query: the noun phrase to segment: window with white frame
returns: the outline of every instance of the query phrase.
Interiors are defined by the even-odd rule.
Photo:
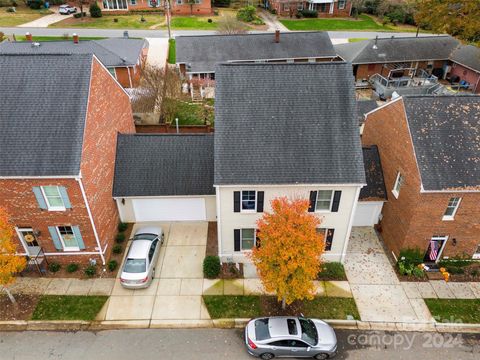
[[[79,244],[76,237],[72,227],[70,226],[58,226],[57,229],[60,240],[65,251],[76,251],[80,250]]]
[[[241,229],[241,247],[242,251],[245,250],[250,250],[254,247],[256,242],[255,229],[253,228],[248,228],[244,229]]]
[[[450,198],[446,209],[444,214],[442,220],[453,220],[456,213],[458,209],[461,199],[457,197],[453,197],[451,198]]]
[[[338,9],[341,10],[345,9],[346,5],[346,0],[338,0]]]
[[[256,211],[256,191],[248,190],[246,191],[242,191],[241,194],[241,211],[244,212],[252,212]]]
[[[183,0],[176,0],[176,4],[178,5],[182,5],[183,4]]]
[[[66,209],[60,190],[58,186],[42,186],[41,189],[47,205],[48,210],[55,211],[63,211]]]
[[[317,197],[316,202],[315,211],[330,211],[333,197],[333,191],[331,190],[319,190],[317,193]]]
[[[480,259],[480,245],[478,245],[476,250],[472,257],[472,259]]]
[[[115,68],[110,67],[108,68],[107,69],[114,78],[116,78]]]
[[[137,0],[130,0],[130,4],[132,5],[136,5],[137,4]]]
[[[195,0],[195,4],[201,4],[202,0]]]
[[[299,2],[297,5],[297,9],[298,11],[302,11],[304,9],[304,5],[303,2]]]
[[[290,9],[290,4],[288,3],[284,3],[283,5],[284,11],[289,11]]]
[[[404,182],[404,178],[402,174],[399,172],[398,171],[397,175],[392,192],[396,199],[397,198],[399,197],[400,189]]]

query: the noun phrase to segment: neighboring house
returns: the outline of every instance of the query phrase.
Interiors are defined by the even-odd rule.
[[[129,99],[124,90],[95,56],[91,54],[31,55],[4,55],[0,56],[0,76],[2,83],[0,91],[0,206],[6,209],[16,230],[19,254],[34,257],[42,249],[49,261],[88,263],[90,258],[102,263],[109,256],[117,229],[119,217],[112,195],[116,141],[118,132],[129,133],[135,132]]]
[[[478,47],[471,45],[461,45],[453,51],[450,55],[451,66],[450,77],[458,76],[460,80],[464,80],[468,83],[468,87],[475,93],[480,93],[480,50]]]
[[[145,62],[148,51],[148,42],[142,39],[114,38],[99,40],[79,40],[78,36],[74,36],[74,41],[16,42],[4,42],[0,44],[0,54],[94,54],[124,88],[130,88],[138,86],[141,74],[141,70]],[[34,36],[31,40],[35,41]],[[61,73],[56,75],[60,77]]]
[[[352,63],[354,76],[356,80],[367,80],[373,75],[378,74],[388,79],[412,75],[418,69],[422,69],[429,73],[440,74],[439,78],[443,78],[448,74],[449,57],[452,52],[461,42],[449,36],[422,36],[420,37],[402,37],[380,38],[351,43],[335,45],[335,49],[338,55],[346,61]]]
[[[243,63],[266,62],[321,62],[339,60],[327,32],[293,32],[281,33],[277,31],[273,33],[229,35],[181,36],[176,37],[176,61],[181,73],[188,81],[192,95],[195,96],[194,92],[200,92],[201,97],[206,95],[207,89],[215,87],[215,64],[223,62],[239,62]]]
[[[245,276],[255,276],[255,269],[246,256],[256,243],[256,223],[264,213],[271,211],[270,200],[282,196],[307,199],[310,203],[309,211],[322,219],[319,231],[324,231],[326,236],[325,261],[343,261],[361,188],[366,184],[358,127],[351,65],[343,62],[272,64],[221,64],[216,67],[217,83],[217,94],[215,102],[215,155],[214,184],[216,189],[219,256],[223,262],[243,263]]]
[[[117,145],[117,153],[113,196],[116,201],[122,221],[129,222],[158,221],[184,221],[205,220],[216,221],[215,198],[215,190],[213,186],[213,153],[214,149],[213,134],[134,134],[132,135],[119,135]]]
[[[104,11],[120,12],[140,10],[148,10],[157,11],[165,9],[165,1],[159,0],[98,0],[99,5]],[[170,0],[171,13],[174,15],[208,15],[212,14],[211,0]]]
[[[435,262],[444,257],[465,256],[472,258],[480,258],[480,223],[480,168],[479,164],[480,154],[479,140],[480,134],[480,96],[414,96],[399,98],[367,114],[362,140],[364,144],[378,146],[386,185],[389,195],[389,201],[384,205],[381,223],[382,236],[390,250],[397,256],[402,249],[411,248],[418,248],[425,253],[425,262]]]
[[[276,14],[283,16],[288,16],[292,17],[304,10],[308,10],[317,11],[319,17],[346,17],[350,16],[352,8],[352,0],[284,0],[265,0],[266,8],[275,10]]]
[[[367,147],[363,147],[363,158],[367,185],[361,189],[358,202],[353,221],[353,226],[373,226],[379,223],[379,219],[382,211],[383,205],[387,200],[387,194],[384,183],[383,174],[378,148],[374,145]]]

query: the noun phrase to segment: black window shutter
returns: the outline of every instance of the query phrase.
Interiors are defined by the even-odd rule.
[[[257,194],[257,212],[259,212],[259,213],[263,212],[264,206],[264,191],[258,191]]]
[[[259,248],[260,246],[259,230],[257,230],[255,231],[256,237],[256,247]]]
[[[330,251],[332,246],[333,238],[335,229],[327,229],[325,243],[325,251]]]
[[[239,251],[241,250],[240,241],[240,229],[234,229],[234,251]]]
[[[234,194],[234,212],[240,212],[240,191],[235,191]]]
[[[317,197],[317,191],[310,191],[310,202],[308,212],[314,212],[315,210],[315,205]]]
[[[338,212],[340,200],[341,198],[341,191],[336,191],[335,190],[332,204],[332,208],[331,211],[334,212]]]

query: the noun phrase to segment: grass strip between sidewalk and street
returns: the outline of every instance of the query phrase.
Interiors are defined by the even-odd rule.
[[[175,64],[176,62],[176,44],[175,39],[169,39],[169,43],[168,58],[168,63],[171,64]]]
[[[108,296],[67,296],[45,295],[40,298],[32,316],[32,320],[83,320],[87,321],[94,320],[99,311],[100,311],[108,298]]]
[[[347,315],[352,315],[356,320],[360,318],[355,302],[353,298],[327,297],[316,297],[312,300],[308,300],[301,302],[297,302],[293,305],[287,308],[285,312],[280,309],[280,305],[273,296],[262,296],[222,295],[204,295],[203,298],[210,315],[212,319],[229,318],[252,318],[262,316],[287,315],[299,315],[301,311],[307,317],[326,319],[347,319]]]
[[[460,323],[480,323],[480,299],[425,299],[425,302],[431,313],[437,322]]]

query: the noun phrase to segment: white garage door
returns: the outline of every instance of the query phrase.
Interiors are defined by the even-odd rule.
[[[206,216],[205,199],[201,198],[170,198],[166,199],[133,199],[133,207],[135,214],[135,218],[137,222],[150,221],[181,221],[206,220]]]
[[[380,213],[381,213],[383,202],[358,202],[353,222],[353,226],[372,226],[378,223]]]

